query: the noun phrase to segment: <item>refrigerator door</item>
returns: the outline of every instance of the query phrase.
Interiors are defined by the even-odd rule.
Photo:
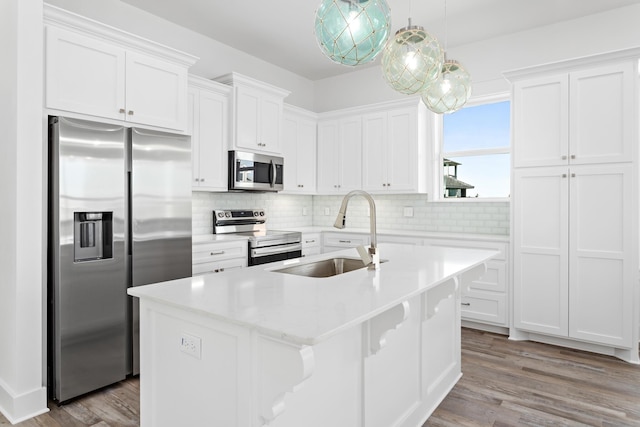
[[[63,401],[124,379],[126,375],[127,299],[127,274],[125,264],[125,225],[126,203],[125,161],[126,129],[120,126],[99,124],[81,120],[52,117],[50,121],[49,258],[49,313],[51,388],[54,400]]]
[[[190,137],[134,128],[131,129],[130,180],[130,200],[132,247],[131,255],[132,287],[191,276],[192,235],[191,178],[191,150]],[[133,315],[133,374],[139,373],[139,340],[138,301],[134,297],[132,301]]]

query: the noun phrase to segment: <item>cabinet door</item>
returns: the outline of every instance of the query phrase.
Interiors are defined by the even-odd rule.
[[[387,127],[387,112],[371,114],[365,115],[362,120],[362,128],[363,170],[362,187],[365,191],[378,192],[387,189],[389,181],[387,174],[387,165],[389,148],[389,143]]]
[[[362,126],[361,117],[356,117],[344,119],[340,121],[340,141],[339,152],[337,153],[340,157],[340,190],[342,193],[357,189],[361,189],[362,185]]]
[[[388,113],[387,125],[388,131],[386,159],[387,190],[392,192],[413,191],[418,191],[418,162],[419,158],[417,128],[417,113],[415,108],[409,108],[407,109],[393,110]]]
[[[283,122],[283,155],[285,159],[286,167],[286,172],[284,176],[284,181],[285,191],[293,193],[312,194],[315,192],[316,182],[316,122],[292,115],[285,115]]]
[[[240,86],[236,88],[236,100],[235,111],[236,117],[235,130],[236,146],[252,150],[258,149],[259,129],[259,120],[260,94],[250,89]]]
[[[297,137],[299,124],[296,118],[285,115],[283,122],[283,155],[286,165],[286,172],[284,175],[284,191],[291,192],[298,192],[300,189],[298,179],[298,152]]]
[[[187,129],[187,69],[143,54],[127,52],[126,59],[126,99],[127,121],[183,131]]]
[[[258,136],[258,143],[260,150],[275,153],[281,153],[281,148],[280,144],[283,109],[283,104],[282,99],[274,96],[263,95],[261,99],[259,115],[260,115],[260,124]]]
[[[191,148],[192,170],[192,185],[193,189],[197,189],[200,180],[199,161],[199,133],[199,90],[190,88],[188,90],[188,97],[187,108],[188,112],[187,133],[191,135]]]
[[[318,180],[317,184],[318,192],[324,194],[338,193],[340,179],[339,172],[341,169],[341,164],[342,160],[339,151],[339,124],[337,120],[333,120],[318,123],[317,155],[317,176]]]
[[[632,153],[634,129],[628,124],[635,123],[634,110],[634,99],[635,95],[634,84],[633,64],[629,63],[608,65],[588,70],[570,73],[570,156],[572,164],[586,164],[620,162],[631,162],[633,158]]]
[[[199,185],[201,190],[222,191],[227,190],[227,176],[228,160],[227,156],[228,132],[228,99],[225,95],[201,90],[199,100],[199,114],[198,127],[199,151],[198,155]]]
[[[569,252],[570,266],[569,295],[570,299],[569,321],[571,337],[621,347],[632,347],[632,337],[634,288],[636,281],[632,259],[637,250],[633,246],[633,241],[638,238],[633,205],[633,172],[631,164],[599,166],[577,166],[571,168],[570,189],[570,231]]]
[[[569,180],[566,167],[551,167],[549,168],[530,168],[519,169],[514,172],[514,182],[512,195],[514,206],[513,212],[514,276],[514,326],[519,329],[559,336],[568,336],[568,194]]]
[[[124,115],[120,110],[125,108],[125,54],[124,50],[88,37],[53,27],[46,27],[46,108],[75,112],[113,119],[124,119]]]
[[[514,130],[513,157],[514,167],[563,165],[567,163],[568,150],[569,112],[568,99],[568,74],[525,81],[515,83],[513,90],[513,126]]]

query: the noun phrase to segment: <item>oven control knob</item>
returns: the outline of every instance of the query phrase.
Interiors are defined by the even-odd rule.
[[[224,213],[222,212],[218,212],[217,215],[219,218],[223,218],[224,217]]]
[[[264,211],[260,211],[259,214],[261,217],[264,216],[265,212],[264,214]]]
[[[231,217],[231,213],[229,212],[225,212],[225,217],[229,218]]]

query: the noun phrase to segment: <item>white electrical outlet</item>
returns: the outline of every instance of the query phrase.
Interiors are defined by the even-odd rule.
[[[328,216],[329,214],[330,216],[330,209],[329,207],[325,207],[324,210],[324,215]]]
[[[304,216],[308,215],[308,212],[307,207],[303,207],[302,210],[302,215]]]
[[[404,217],[412,217],[414,216],[414,212],[413,207],[404,207]]]
[[[201,338],[196,336],[185,333],[182,333],[181,337],[180,346],[181,351],[194,357],[197,359],[201,359]]]

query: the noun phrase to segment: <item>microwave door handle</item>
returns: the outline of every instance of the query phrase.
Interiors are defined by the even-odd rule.
[[[277,170],[276,166],[273,161],[274,160],[270,160],[271,168],[271,179],[270,186],[273,188],[277,180]]]

